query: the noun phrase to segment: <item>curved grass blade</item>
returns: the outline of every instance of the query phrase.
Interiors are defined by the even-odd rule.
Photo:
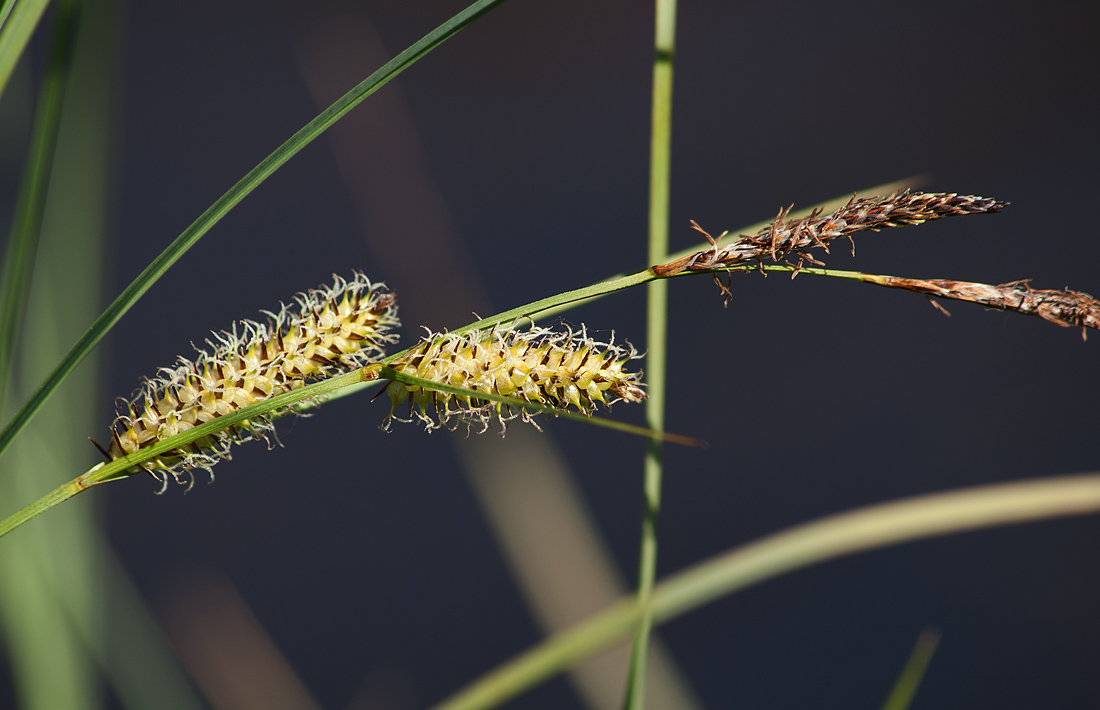
[[[200,216],[125,289],[80,339],[51,374],[0,433],[0,455],[56,388],[106,333],[163,273],[238,203],[276,170],[345,114],[413,63],[464,27],[504,2],[504,0],[479,0],[388,62],[301,129],[245,176]]]
[[[1100,512],[1100,472],[981,486],[908,498],[853,510],[796,526],[745,545],[680,572],[657,585],[647,610],[633,598],[624,599],[563,633],[559,633],[509,661],[436,706],[435,710],[480,710],[497,706],[550,678],[581,659],[607,648],[632,632],[643,614],[650,610],[660,624],[734,592],[787,573],[833,559],[931,537],[1006,525]]]
[[[26,48],[48,4],[48,0],[8,0],[0,10],[0,96],[4,92],[16,65]]]

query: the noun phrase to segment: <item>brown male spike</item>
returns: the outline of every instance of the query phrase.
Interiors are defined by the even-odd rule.
[[[735,266],[754,261],[761,262],[766,256],[777,262],[794,253],[800,266],[804,263],[821,264],[806,252],[806,248],[821,247],[828,253],[828,242],[839,237],[851,237],[855,232],[921,224],[927,221],[953,216],[998,212],[1010,203],[981,197],[951,193],[931,193],[911,192],[906,188],[885,197],[853,198],[842,208],[823,216],[820,207],[801,219],[789,219],[790,207],[780,210],[773,222],[753,235],[742,235],[739,240],[724,247],[708,235],[713,248],[695,253],[669,263],[650,267],[657,276],[666,277],[686,271],[702,271]]]

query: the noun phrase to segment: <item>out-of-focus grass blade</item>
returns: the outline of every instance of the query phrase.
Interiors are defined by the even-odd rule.
[[[941,635],[940,630],[930,627],[922,630],[906,663],[883,707],[882,710],[908,710],[913,700],[940,641]]]
[[[5,0],[0,6],[0,32],[2,32],[15,4],[15,0]]]
[[[23,53],[48,4],[48,0],[7,0],[0,9],[0,96],[5,91],[15,66]]]
[[[29,152],[0,276],[0,403],[6,402],[6,394],[11,374],[16,342],[22,326],[28,292],[39,242],[40,229],[55,149],[63,96],[69,73],[69,66],[76,32],[77,12],[72,1],[60,3],[56,16],[53,43],[48,64],[40,86]]]
[[[345,114],[410,65],[464,27],[504,2],[504,0],[478,0],[387,63],[297,132],[222,196],[195,221],[130,284],[95,322],[0,433],[0,455],[49,396],[104,335],[159,277],[230,210],[276,170]]]
[[[104,612],[110,626],[101,645],[103,669],[122,706],[129,710],[152,708],[159,710],[201,710],[205,707],[177,660],[166,637],[145,601],[112,549],[105,535],[99,533],[96,538],[100,568],[106,579],[104,593]]]
[[[34,144],[30,151],[13,248],[24,252],[18,266],[6,265],[20,285],[5,290],[7,314],[27,315],[21,334],[8,329],[20,378],[10,386],[9,400],[29,394],[22,382],[46,376],[49,363],[62,356],[70,338],[95,318],[101,293],[104,224],[107,94],[87,90],[89,76],[98,76],[100,55],[92,52],[85,22],[76,34],[73,25],[77,4],[66,0],[54,16],[55,45],[40,87]],[[21,710],[99,710],[103,697],[92,645],[100,639],[101,599],[95,549],[96,509],[90,501],[73,504],[48,525],[24,533],[0,549],[0,612],[13,685]],[[56,480],[88,457],[79,439],[94,418],[100,378],[94,374],[72,380],[1,464],[5,474],[0,480],[0,499],[10,500]],[[65,71],[67,48],[76,40],[70,71]],[[40,231],[37,249],[32,243]]]

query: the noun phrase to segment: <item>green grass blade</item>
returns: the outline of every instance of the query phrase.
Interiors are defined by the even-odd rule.
[[[15,0],[4,0],[3,4],[0,7],[0,32],[1,34],[5,26],[15,4]]]
[[[435,710],[481,710],[497,706],[561,672],[583,658],[603,650],[633,631],[643,612],[650,611],[660,624],[725,596],[770,579],[832,559],[927,538],[999,526],[1100,512],[1100,472],[981,486],[909,498],[866,507],[805,523],[734,549],[670,577],[656,586],[647,611],[633,598],[624,599],[565,632],[553,636],[501,666],[436,706]]]
[[[908,710],[912,702],[935,653],[941,637],[939,630],[932,628],[925,628],[921,633],[895,685],[884,704],[881,710]]]
[[[0,96],[4,93],[15,67],[26,48],[48,4],[48,0],[9,0],[0,10],[0,20],[3,24],[0,28]]]
[[[40,231],[55,150],[63,97],[68,78],[76,27],[76,12],[72,2],[62,2],[55,18],[53,45],[40,87],[26,167],[16,204],[16,209],[0,276],[0,403],[5,402],[17,342],[22,326],[30,284],[39,243]]]
[[[677,0],[656,0],[656,11],[651,130],[651,153],[647,256],[650,264],[661,264],[668,261],[673,64]],[[651,430],[662,431],[664,427],[667,355],[668,284],[664,279],[651,282],[647,288],[647,344],[646,365],[647,383],[646,420]],[[637,582],[637,600],[646,610],[655,584],[657,556],[657,523],[660,511],[663,469],[661,440],[655,436],[648,444],[643,466],[644,500]],[[624,702],[626,710],[641,710],[644,706],[646,676],[653,619],[651,613],[644,613],[639,621],[632,649]]]
[[[106,333],[164,272],[235,206],[276,170],[345,114],[413,63],[467,25],[501,4],[505,0],[478,0],[394,58],[346,94],[296,133],[238,182],[199,217],[127,287],[79,340],[55,369],[0,433],[0,455],[14,438],[57,387]]]

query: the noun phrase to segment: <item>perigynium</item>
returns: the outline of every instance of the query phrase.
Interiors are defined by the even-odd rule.
[[[267,312],[268,323],[242,320],[206,341],[210,349],[200,350],[194,359],[180,357],[175,368],[161,368],[157,376],[146,381],[131,401],[121,401],[108,448],[99,448],[111,461],[136,452],[159,441],[271,397],[303,387],[311,381],[354,370],[384,355],[383,346],[398,339],[389,331],[398,324],[394,295],[380,283],[374,284],[357,272],[349,281],[336,276],[333,285],[298,294],[292,306],[283,305],[277,313]],[[172,451],[147,460],[136,466],[167,482],[167,473],[177,480],[197,467],[209,471],[214,462],[230,458],[230,445],[258,438],[268,440],[274,430],[273,421],[291,411],[277,410],[201,438]]]

